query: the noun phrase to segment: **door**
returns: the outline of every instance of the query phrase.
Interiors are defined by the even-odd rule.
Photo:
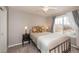
[[[7,52],[7,12],[5,8],[6,7],[0,7],[0,53],[2,53]],[[1,10],[1,8],[2,8],[2,9]]]

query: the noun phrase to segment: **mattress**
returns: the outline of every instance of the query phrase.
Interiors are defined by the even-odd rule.
[[[30,37],[35,44],[37,44],[37,41],[38,37],[43,36],[50,34],[52,33],[50,32],[43,32],[41,33],[30,33]]]

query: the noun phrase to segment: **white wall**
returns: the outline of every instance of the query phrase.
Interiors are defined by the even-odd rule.
[[[27,26],[28,27],[28,31],[32,26],[37,24],[38,26],[38,24],[43,25],[47,25],[48,23],[47,19],[44,18],[44,17],[36,15],[30,14],[23,12],[21,12],[21,11],[10,8],[9,9],[9,14],[8,27],[8,46],[9,46],[23,42],[22,41],[22,35],[24,32],[24,27]]]
[[[3,53],[7,52],[7,11],[5,7],[0,7],[1,8],[4,10],[2,10],[0,9],[0,54],[2,52]]]
[[[50,15],[49,17],[46,17],[47,21],[47,24],[49,28],[50,29],[48,30],[52,32],[53,28],[52,30],[53,23],[52,25],[53,21],[53,19]]]

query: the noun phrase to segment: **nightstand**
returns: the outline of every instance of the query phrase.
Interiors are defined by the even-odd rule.
[[[30,45],[30,34],[23,34],[22,37],[22,45],[24,45],[24,42],[27,41],[28,41]]]

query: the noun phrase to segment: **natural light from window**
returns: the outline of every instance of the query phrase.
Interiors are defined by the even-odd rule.
[[[58,16],[60,17],[56,17],[54,25],[54,31],[57,32],[69,32],[74,31],[72,28],[72,27],[67,16]]]

